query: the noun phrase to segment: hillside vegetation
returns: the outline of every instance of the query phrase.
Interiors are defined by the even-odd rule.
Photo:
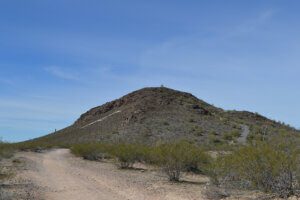
[[[258,114],[244,111],[227,111],[213,106],[203,101],[188,93],[178,91],[163,87],[157,88],[145,88],[131,93],[121,98],[92,109],[81,115],[79,119],[72,125],[64,129],[35,140],[43,143],[62,144],[69,144],[98,141],[105,142],[118,142],[135,143],[154,144],[159,141],[166,141],[187,140],[192,141],[198,144],[210,144],[214,147],[226,143],[236,143],[238,138],[246,129],[250,131],[248,139],[259,138],[263,139],[283,131],[294,133],[298,131],[284,124],[266,118]]]
[[[161,144],[153,146],[147,146],[135,144],[128,144],[124,143],[118,144],[93,143],[89,144],[82,144],[74,145],[71,149],[73,154],[77,155],[89,160],[100,160],[112,158],[116,159],[119,167],[123,169],[126,168],[133,168],[134,163],[140,162],[158,166],[162,168],[164,172],[168,175],[170,181],[179,181],[180,176],[182,171],[191,171],[196,172],[207,171],[210,160],[210,156],[204,152],[203,148],[197,146],[186,141],[180,141],[175,143],[171,143]]]
[[[190,94],[166,88],[146,88],[136,91],[116,100],[92,109],[85,113],[71,126],[46,136],[14,145],[16,149],[40,152],[46,149],[56,147],[66,147],[71,149],[72,153],[85,159],[97,161],[114,160],[120,169],[129,169],[134,168],[134,164],[139,163],[154,166],[163,171],[170,181],[181,181],[181,175],[185,172],[201,174],[209,178],[216,188],[258,190],[280,197],[285,198],[295,195],[300,195],[300,136],[299,131],[283,123],[268,119],[258,114],[245,111],[227,111],[213,106],[197,98]]]
[[[300,137],[296,136],[292,139],[285,134],[280,134],[279,136],[273,137],[263,141],[253,141],[249,145],[236,147],[235,149],[227,151],[225,154],[221,154],[213,158],[205,148],[186,141],[181,141],[173,143],[166,143],[149,146],[134,144],[121,143],[117,144],[99,143],[81,144],[74,145],[71,149],[73,154],[77,155],[89,160],[100,161],[108,159],[115,159],[116,163],[120,169],[134,168],[134,163],[142,163],[158,167],[163,171],[170,181],[179,181],[183,172],[187,172],[205,175],[210,177],[211,184],[220,188],[231,189],[236,189],[261,190],[262,192],[274,194],[279,197],[286,198],[295,195],[300,195]]]

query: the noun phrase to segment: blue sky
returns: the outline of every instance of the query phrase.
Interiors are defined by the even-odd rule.
[[[299,104],[300,94],[300,25],[299,0],[269,0],[152,0],[42,0],[0,0],[0,135],[4,140],[19,141],[40,136],[69,125],[88,109],[119,97],[131,91],[147,86],[157,86],[163,85],[176,89],[190,92],[202,99],[224,109],[248,110],[260,113],[274,119],[286,122],[296,127],[300,127],[300,108]]]

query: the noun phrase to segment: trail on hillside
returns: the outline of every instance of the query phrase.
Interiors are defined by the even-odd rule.
[[[242,131],[241,130],[241,135],[238,139],[238,142],[244,144],[247,142],[247,138],[250,132],[250,130],[249,126],[245,125],[241,125]]]
[[[161,176],[157,171],[127,170],[119,170],[116,166],[111,163],[95,162],[88,161],[75,157],[66,149],[58,149],[44,153],[22,153],[22,156],[31,161],[29,169],[23,172],[23,178],[31,180],[39,188],[41,195],[38,199],[55,200],[69,199],[76,200],[80,200],[84,199],[93,200],[163,200],[183,200],[202,199],[201,188],[203,189],[205,181],[199,184],[173,184],[168,182],[165,177]]]
[[[121,112],[121,110],[119,110],[117,111],[112,113],[102,118],[97,120],[82,127],[83,128],[85,128],[94,124],[102,121],[111,116]]]

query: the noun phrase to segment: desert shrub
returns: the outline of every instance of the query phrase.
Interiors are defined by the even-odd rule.
[[[235,139],[241,136],[241,135],[240,131],[236,130],[233,131],[229,132],[228,132],[223,135],[223,139],[228,141],[237,140]]]
[[[203,136],[205,131],[204,131],[202,127],[195,125],[193,126],[192,126],[190,131],[194,133],[195,136]]]
[[[267,139],[267,135],[268,136],[270,131],[268,130],[267,126],[251,126],[250,129],[250,133],[247,137],[247,141],[251,143],[252,142],[259,141],[263,141]]]
[[[230,133],[226,133],[223,135],[223,139],[229,141],[233,140],[234,138],[232,134]]]
[[[118,143],[119,144],[97,143],[92,143],[88,144],[76,144],[71,147],[71,152],[75,155],[83,157],[84,159],[93,160],[98,160],[114,158],[118,161],[118,165],[122,168],[132,168],[135,162],[139,162],[152,163],[152,155],[148,152],[150,152],[150,147],[145,146],[136,144]]]
[[[237,138],[241,136],[241,131],[239,130],[233,130],[231,133],[231,135],[235,138]]]
[[[192,118],[190,118],[189,121],[190,123],[194,123],[196,121]]]
[[[53,148],[68,148],[69,146],[65,144],[61,143],[50,143],[46,141],[27,141],[25,142],[17,143],[13,145],[15,148],[21,151],[30,151],[37,152],[39,153],[44,151],[45,150]]]
[[[208,138],[209,144],[214,145],[219,145],[223,144],[223,141],[215,135],[213,134],[209,134]]]
[[[0,159],[7,158],[11,158],[13,156],[14,152],[15,149],[14,149],[13,145],[12,145],[8,143],[0,142]]]
[[[152,147],[143,145],[135,144],[122,143],[114,144],[105,144],[101,143],[89,144],[84,144],[72,145],[71,152],[76,155],[91,160],[98,160],[109,157],[113,157],[116,158],[118,164],[121,169],[127,168],[132,168],[135,162],[141,162],[149,164],[153,164],[158,166],[162,168],[164,172],[168,175],[171,181],[178,181],[180,177],[181,171],[188,171],[200,173],[200,172],[204,172],[207,166],[210,161],[210,157],[200,148],[194,145],[184,141],[170,144],[162,144]]]
[[[168,126],[169,124],[169,122],[165,121],[164,120],[163,125]]]
[[[97,143],[94,143],[90,144],[81,144],[73,145],[71,148],[71,152],[75,155],[83,157],[84,159],[91,160],[99,160],[111,158],[110,152],[112,147],[111,146],[107,144]]]
[[[146,147],[141,146],[141,145],[132,144],[128,144],[122,143],[124,144],[117,144],[113,145],[111,152],[117,159],[121,168],[132,168],[134,163],[138,161],[141,162],[145,160],[147,155],[146,151],[147,151]]]
[[[297,144],[292,144],[291,142],[279,140],[279,141],[258,142],[254,144],[240,148],[227,156],[221,157],[216,160],[211,168],[211,176],[214,183],[239,187],[258,189],[267,192],[275,193],[282,197],[286,197],[292,195],[299,186],[299,180],[296,179],[299,175],[299,153],[297,148]]]
[[[179,181],[181,173],[186,170],[195,171],[199,171],[199,169],[209,162],[209,156],[196,146],[185,141],[175,143],[171,144],[162,144],[156,147],[152,150],[154,161],[157,165],[161,166],[163,170],[168,176],[170,181]]]

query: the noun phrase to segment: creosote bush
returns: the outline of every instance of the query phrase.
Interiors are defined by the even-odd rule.
[[[223,135],[223,139],[227,141],[229,141],[236,140],[239,136],[240,138],[241,134],[240,131],[236,130],[234,131],[228,132]]]
[[[13,146],[12,145],[8,143],[0,142],[0,160],[6,158],[11,158],[13,155],[15,150]]]
[[[150,162],[149,157],[150,159],[149,152],[149,148],[141,145],[133,144],[119,143],[115,144],[97,143],[93,143],[91,144],[81,144],[73,145],[71,148],[72,153],[78,156],[82,156],[84,159],[93,160],[100,160],[104,159],[115,158],[118,162],[120,168],[132,168],[134,163],[137,162]]]
[[[137,162],[144,162],[148,159],[146,159],[148,152],[148,151],[147,147],[144,147],[140,145],[134,144],[117,144],[113,146],[111,150],[111,154],[116,157],[119,162],[120,169],[121,168],[132,168],[134,163]]]
[[[299,142],[289,140],[287,136],[282,137],[278,137],[269,141],[263,142],[257,142],[250,145],[242,147],[230,154],[226,156],[221,157],[216,160],[211,168],[211,173],[213,182],[218,184],[257,189],[267,192],[275,193],[279,196],[285,198],[294,194],[299,188],[299,170],[300,165],[299,160]]]
[[[57,143],[56,144],[50,143],[46,141],[27,141],[25,142],[17,143],[13,144],[14,148],[15,148],[21,151],[26,151],[41,152],[48,149],[55,148],[68,148],[69,146],[69,145]]]
[[[71,151],[74,155],[81,156],[85,159],[90,160],[99,160],[111,158],[111,155],[109,154],[111,147],[110,145],[101,143],[95,143],[91,144],[80,144],[74,145],[71,147]]]
[[[141,162],[156,165],[162,168],[164,172],[168,175],[171,181],[178,181],[180,177],[181,172],[185,171],[200,172],[204,171],[206,166],[209,162],[210,158],[203,150],[196,146],[187,142],[181,142],[166,144],[162,144],[155,146],[147,146],[135,144],[128,144],[124,143],[114,144],[102,144],[102,143],[74,145],[71,149],[72,153],[78,156],[82,156],[86,159],[93,160],[99,160],[104,158],[108,158],[112,157],[117,159],[120,168],[132,168],[135,162]]]
[[[153,148],[152,152],[154,161],[157,165],[161,166],[164,171],[168,176],[170,181],[179,181],[181,173],[184,171],[194,171],[200,172],[198,171],[204,170],[205,166],[209,163],[210,157],[201,149],[196,146],[185,141],[169,144],[162,144]]]

